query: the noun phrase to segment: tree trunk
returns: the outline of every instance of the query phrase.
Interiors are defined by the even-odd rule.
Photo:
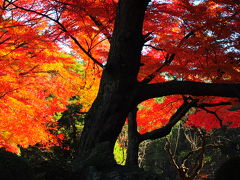
[[[197,96],[211,96],[234,97],[239,97],[240,84],[220,84],[184,81],[174,81],[151,84],[138,83],[137,77],[140,67],[141,52],[146,37],[142,33],[143,21],[146,8],[150,0],[119,0],[118,7],[115,20],[114,31],[112,36],[110,49],[108,59],[108,63],[104,67],[99,90],[98,95],[91,108],[85,120],[85,125],[80,140],[79,154],[76,162],[77,164],[80,157],[82,165],[92,165],[101,167],[108,164],[111,166],[110,162],[114,162],[113,157],[113,149],[117,138],[123,126],[128,113],[142,101],[151,98],[177,94],[187,94]],[[141,136],[141,140],[151,137],[151,138],[160,137],[156,135],[158,131],[155,131]],[[165,127],[160,130],[164,135],[169,133],[171,131],[172,123],[169,126]]]
[[[126,165],[129,166],[133,166],[138,167],[138,156],[139,144],[141,143],[140,136],[140,135],[137,130],[137,124],[136,117],[138,109],[136,108],[130,112],[128,116],[128,145],[127,154]]]
[[[142,28],[144,16],[148,1],[144,0],[120,0],[118,6],[113,35],[107,64],[104,68],[99,90],[98,95],[86,117],[83,132],[80,139],[79,156],[82,159],[88,159],[91,154],[96,154],[97,157],[93,157],[97,162],[97,159],[101,160],[105,160],[106,156],[101,158],[102,152],[94,152],[97,151],[101,151],[100,146],[104,147],[104,152],[111,156],[117,138],[123,126],[127,116],[130,110],[137,105],[136,92],[138,87],[137,76],[139,70],[141,53],[142,47],[144,43],[144,38],[142,34]]]

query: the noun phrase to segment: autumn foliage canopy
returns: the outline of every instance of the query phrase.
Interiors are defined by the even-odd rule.
[[[14,148],[18,145],[25,147],[39,143],[47,145],[57,144],[59,135],[50,133],[51,129],[57,124],[53,117],[54,113],[64,111],[70,97],[77,95],[81,97],[80,103],[91,104],[96,95],[99,77],[101,77],[101,70],[107,62],[117,5],[117,0],[47,0],[0,0],[0,81],[1,86],[0,97],[0,147]],[[145,34],[145,43],[142,51],[141,66],[138,76],[139,82],[147,83],[164,82],[172,80],[179,81],[190,81],[214,83],[240,83],[240,40],[240,8],[239,1],[225,0],[152,0],[149,5],[145,16],[143,34]],[[198,100],[198,105],[189,112],[189,117],[185,120],[187,125],[200,127],[209,130],[223,126],[234,128],[239,126],[239,104],[238,99],[209,97],[190,97]],[[182,103],[184,97],[178,95],[145,101],[139,107],[137,119],[141,134],[142,133],[158,128],[166,124],[171,116]],[[85,76],[77,71],[75,67],[77,62],[82,63],[82,67],[85,71]],[[93,87],[95,94],[88,93],[87,89]],[[71,49],[71,55],[67,54],[63,49]],[[87,82],[84,78],[89,78]]]

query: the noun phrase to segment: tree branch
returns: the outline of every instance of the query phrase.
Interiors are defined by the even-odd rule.
[[[27,12],[31,12],[37,14],[50,20],[54,22],[58,25],[60,26],[61,30],[69,35],[69,36],[80,49],[88,56],[91,60],[102,68],[103,68],[103,65],[92,56],[90,52],[87,51],[73,35],[69,34],[68,30],[66,28],[63,24],[59,22],[60,21],[51,17],[46,14],[41,13],[31,9],[27,9],[23,7],[17,5],[12,2],[11,2],[7,0],[8,3],[19,9],[23,10]]]
[[[20,73],[18,74],[22,76],[23,76],[31,72],[39,66],[40,65],[35,65],[34,67],[27,71]]]
[[[146,84],[152,81],[156,76],[162,69],[163,68],[166,66],[170,65],[174,59],[176,55],[176,53],[172,53],[171,55],[168,53],[163,64],[160,65],[154,72],[150,74],[146,77],[143,79],[141,83],[145,83]],[[177,46],[177,47],[181,47],[182,44],[185,40],[194,35],[194,31],[192,31],[190,32],[183,37]],[[164,49],[156,47],[150,44],[145,45],[143,46],[147,46],[159,51],[164,51]]]
[[[163,126],[163,127],[141,135],[140,137],[141,141],[149,139],[155,139],[163,137],[167,135],[171,132],[171,130],[176,123],[180,121],[183,116],[185,116],[185,115],[192,107],[196,106],[197,100],[191,100],[191,102],[188,102],[186,99],[184,102],[178,109],[175,113],[170,119],[167,125]]]
[[[15,91],[19,89],[17,88],[15,88],[15,89],[7,91],[8,92],[0,92],[0,99],[6,96],[7,94]]]
[[[175,56],[175,54],[173,54],[169,56],[169,55],[168,53],[163,64],[152,73],[150,74],[141,81],[141,83],[146,84],[147,84],[153,80],[156,76],[162,69],[163,68],[166,66],[168,66],[173,60]]]
[[[196,106],[199,108],[212,107],[220,106],[229,105],[233,104],[230,102],[221,102],[217,103],[202,103]]]
[[[111,34],[107,31],[107,26],[103,25],[103,23],[96,17],[92,15],[88,15],[90,18],[95,24],[102,32],[106,38],[107,38],[109,42],[111,42],[111,38],[112,38]],[[112,18],[110,22],[114,20]]]
[[[209,110],[204,107],[199,108],[207,112],[208,113],[213,114],[218,120],[220,124],[220,127],[223,127],[223,123],[222,125],[223,120],[220,118],[216,112]]]
[[[145,44],[144,46],[148,47],[152,47],[151,48],[156,50],[159,51],[164,51],[164,49],[160,48],[157,47],[150,44]]]
[[[149,84],[143,84],[139,85],[138,92],[138,102],[141,102],[148,99],[152,98],[178,94],[182,95],[186,94],[196,96],[209,96],[230,97],[240,98],[240,84],[235,84],[205,83],[201,82],[185,81],[168,81],[168,82]]]

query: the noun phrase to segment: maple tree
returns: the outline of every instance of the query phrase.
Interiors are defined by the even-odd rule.
[[[3,8],[9,10],[15,18],[22,17],[23,23],[36,22],[36,28],[51,41],[64,43],[75,51],[81,60],[90,63],[91,68],[96,76],[101,78],[98,94],[86,116],[84,129],[80,139],[79,157],[85,159],[95,154],[95,160],[101,159],[101,152],[95,153],[102,146],[106,147],[102,156],[111,156],[115,142],[125,122],[127,116],[129,115],[129,134],[133,143],[129,142],[130,158],[128,162],[134,164],[136,160],[136,153],[139,142],[145,139],[153,139],[162,137],[168,134],[176,123],[193,107],[198,108],[196,115],[190,116],[188,124],[203,127],[207,129],[216,128],[222,126],[228,126],[237,127],[239,123],[237,118],[229,119],[228,109],[238,105],[239,91],[240,87],[239,82],[239,37],[239,12],[240,8],[238,0],[206,0],[202,1],[186,0],[166,0],[162,1],[152,0],[108,0],[104,1],[98,0],[51,0],[47,1],[37,0],[32,1],[18,0],[3,0]],[[157,129],[152,129],[153,125],[147,125],[146,118],[140,118],[138,122],[140,126],[144,126],[141,131],[142,135],[138,132],[136,124],[136,108],[139,103],[152,98],[167,96],[162,104],[152,104],[157,107],[150,113],[154,113],[168,104],[173,104],[167,115],[162,115],[169,111],[165,108],[153,124]],[[206,114],[214,116],[213,122],[206,117],[202,122],[199,117],[205,117]],[[238,116],[238,112],[232,111],[231,117]],[[218,111],[223,116],[218,115]]]
[[[38,27],[28,26],[19,20],[7,15],[7,11],[1,8],[0,25],[0,64],[1,74],[0,82],[1,86],[0,97],[0,130],[0,147],[4,147],[8,150],[14,152],[19,153],[19,145],[25,148],[31,145],[40,144],[46,148],[55,145],[60,145],[59,142],[63,139],[63,135],[57,133],[56,124],[57,123],[54,119],[54,113],[66,110],[65,105],[69,104],[68,98],[76,95],[83,94],[85,89],[78,87],[84,83],[83,77],[79,73],[75,72],[74,66],[75,62],[74,57],[60,51],[57,44],[49,40],[43,35],[37,33],[39,29]],[[90,99],[94,99],[94,93],[89,93],[84,99],[81,99],[85,110],[89,108]],[[84,88],[90,88],[89,85]],[[97,90],[89,90],[94,92]]]

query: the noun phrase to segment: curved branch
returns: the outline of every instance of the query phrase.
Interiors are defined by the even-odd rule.
[[[152,98],[165,96],[172,95],[178,95],[176,94],[183,95],[204,96],[212,96],[227,97],[231,97],[240,98],[240,84],[235,84],[205,83],[201,82],[185,81],[171,81],[167,82],[150,84],[141,84],[138,89],[138,102],[141,102],[148,99]]]
[[[218,120],[220,124],[220,127],[223,127],[223,122],[222,124],[223,121],[218,115],[216,112],[209,110],[204,107],[199,108],[207,112],[208,113],[213,114]]]
[[[186,99],[185,101],[171,117],[167,125],[163,126],[163,127],[141,135],[140,136],[141,141],[149,139],[155,139],[159,138],[164,137],[170,133],[172,128],[173,128],[176,123],[180,121],[183,116],[185,116],[185,115],[192,107],[196,106],[197,100],[193,99],[195,100],[191,100],[191,102],[188,102]]]

